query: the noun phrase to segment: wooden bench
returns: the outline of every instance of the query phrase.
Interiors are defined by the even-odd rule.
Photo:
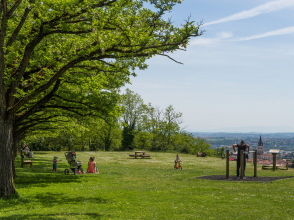
[[[151,157],[151,155],[146,155],[144,151],[135,151],[135,154],[131,154],[128,156],[132,157],[136,157],[134,158],[137,159],[137,157],[144,158]]]
[[[276,169],[283,169],[288,170],[288,163],[285,165],[276,165]],[[264,165],[263,164],[262,169],[267,169],[268,168],[273,169],[273,165]]]
[[[25,164],[30,164],[30,168],[34,167],[33,166],[33,162],[30,160],[24,160],[24,156],[21,152],[21,167],[22,169]]]
[[[132,154],[128,156],[132,157],[136,157],[135,158],[139,157],[144,158],[151,157],[151,155],[140,155]]]

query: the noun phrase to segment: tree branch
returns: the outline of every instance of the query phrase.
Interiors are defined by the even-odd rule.
[[[22,126],[29,123],[36,121],[38,121],[38,122],[42,120],[45,121],[43,120],[48,120],[56,117],[60,117],[60,115],[51,115],[47,117],[42,117],[42,115],[34,115],[33,119],[32,117],[31,119],[30,117],[21,122],[17,123],[17,124],[15,123],[13,124],[19,127],[20,126]],[[41,118],[38,118],[39,117]]]
[[[81,31],[71,31],[57,30],[53,30],[55,31],[47,32],[46,35],[56,34],[54,33],[72,34],[76,34],[91,33],[92,31],[93,30]]]
[[[68,13],[66,13],[49,21],[45,22],[44,21],[44,25],[51,24],[55,23],[59,21],[66,21],[66,20],[74,18],[82,14],[87,12],[88,10],[97,8],[111,5],[111,4],[116,2],[118,0],[113,0],[107,3],[104,3],[108,0],[104,0],[99,3],[87,8],[83,9],[79,12],[73,15],[71,15]]]
[[[47,105],[43,107],[45,108],[49,108],[58,109],[62,109],[67,111],[72,112],[80,116],[88,116],[93,114],[81,114],[81,113],[74,110],[72,109],[78,109],[83,110],[83,108],[71,107],[66,106],[54,105]]]
[[[18,34],[23,26],[24,22],[25,24],[25,20],[26,20],[28,15],[31,10],[32,9],[26,8],[21,20],[18,25],[16,29],[15,29],[13,33],[9,39],[7,43],[7,47],[11,46],[12,44],[15,40]],[[19,0],[20,2],[22,1],[20,0]]]
[[[23,0],[17,0],[17,1],[12,7],[9,11],[6,16],[8,17],[6,18],[9,18],[17,8],[19,6],[22,1]]]
[[[169,56],[165,54],[157,54],[159,55],[168,57],[170,59],[175,62],[179,64],[184,64],[182,63],[178,61],[177,61]]]
[[[15,121],[16,124],[22,121],[27,118],[31,115],[35,113],[37,109],[43,105],[47,102],[53,97],[55,93],[58,89],[60,85],[60,80],[57,80],[55,85],[50,93],[45,96],[39,101],[31,108],[26,112],[25,113],[18,116]]]
[[[7,19],[6,15],[7,11],[7,4],[6,0],[1,0],[0,3],[0,17],[1,21],[0,32],[0,115],[3,116],[4,114],[4,108],[6,105],[5,87],[4,78],[5,63],[4,44],[6,34],[7,24]],[[1,18],[2,16],[2,20]]]

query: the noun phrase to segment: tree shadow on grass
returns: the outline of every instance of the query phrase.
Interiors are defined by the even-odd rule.
[[[0,219],[47,219],[51,220],[59,218],[64,219],[66,218],[67,219],[69,215],[72,217],[76,217],[80,216],[84,218],[95,219],[101,219],[102,217],[103,216],[97,213],[58,213],[56,214],[23,214],[25,215],[18,214],[5,217],[0,217]]]
[[[57,173],[59,174],[53,173],[44,173],[44,170],[40,169],[41,170],[35,170],[33,174],[29,175],[19,175],[19,177],[13,181],[16,185],[16,188],[20,188],[39,187],[45,187],[51,184],[67,183],[76,182],[80,182],[82,181],[78,175],[65,175],[62,173]]]
[[[10,200],[0,200],[1,207],[6,208],[11,208],[11,210],[5,210],[8,211],[14,211],[14,206],[19,205],[25,207],[31,202],[38,204],[40,204],[44,207],[57,207],[60,205],[58,204],[74,206],[77,205],[77,206],[84,205],[87,203],[92,204],[100,204],[113,203],[112,201],[105,199],[101,197],[90,197],[90,195],[85,195],[84,197],[80,196],[75,196],[75,193],[70,191],[67,193],[52,193],[50,192],[40,193],[34,196],[27,198],[22,198]]]
[[[52,207],[57,206],[61,204],[79,205],[87,203],[92,204],[97,204],[112,203],[111,201],[104,199],[101,197],[90,197],[90,195],[85,195],[85,197],[78,196],[74,196],[75,192],[61,193],[53,193],[45,192],[47,193],[38,194],[34,199],[37,203],[41,203],[44,207]]]
[[[41,152],[37,151],[33,151],[35,155],[39,155],[40,153],[40,155],[47,154],[53,154],[51,153],[56,151]]]

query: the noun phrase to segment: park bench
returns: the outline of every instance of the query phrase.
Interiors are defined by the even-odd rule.
[[[288,170],[288,163],[285,165],[276,165],[276,169],[283,169]],[[263,164],[262,169],[267,169],[268,168],[273,169],[273,165],[272,164],[270,165],[264,165]]]
[[[33,166],[33,162],[30,160],[24,160],[24,156],[25,156],[23,152],[21,150],[21,167],[22,169],[25,164],[30,164],[30,168],[34,167]]]

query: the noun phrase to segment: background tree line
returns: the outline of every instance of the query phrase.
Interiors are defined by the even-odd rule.
[[[182,113],[176,111],[172,105],[162,109],[149,103],[146,105],[143,100],[139,95],[128,89],[126,91],[121,98],[121,116],[115,118],[110,121],[89,117],[82,121],[75,119],[67,119],[71,120],[60,124],[59,128],[51,131],[42,132],[38,131],[33,135],[27,136],[21,143],[25,141],[33,150],[52,150],[56,151],[65,150],[93,151],[128,150],[132,150],[169,151],[174,151],[192,154],[199,152],[204,152],[209,155],[213,155],[214,153],[209,144],[205,142],[205,139],[197,138],[190,134],[180,127],[183,121],[182,117]]]

